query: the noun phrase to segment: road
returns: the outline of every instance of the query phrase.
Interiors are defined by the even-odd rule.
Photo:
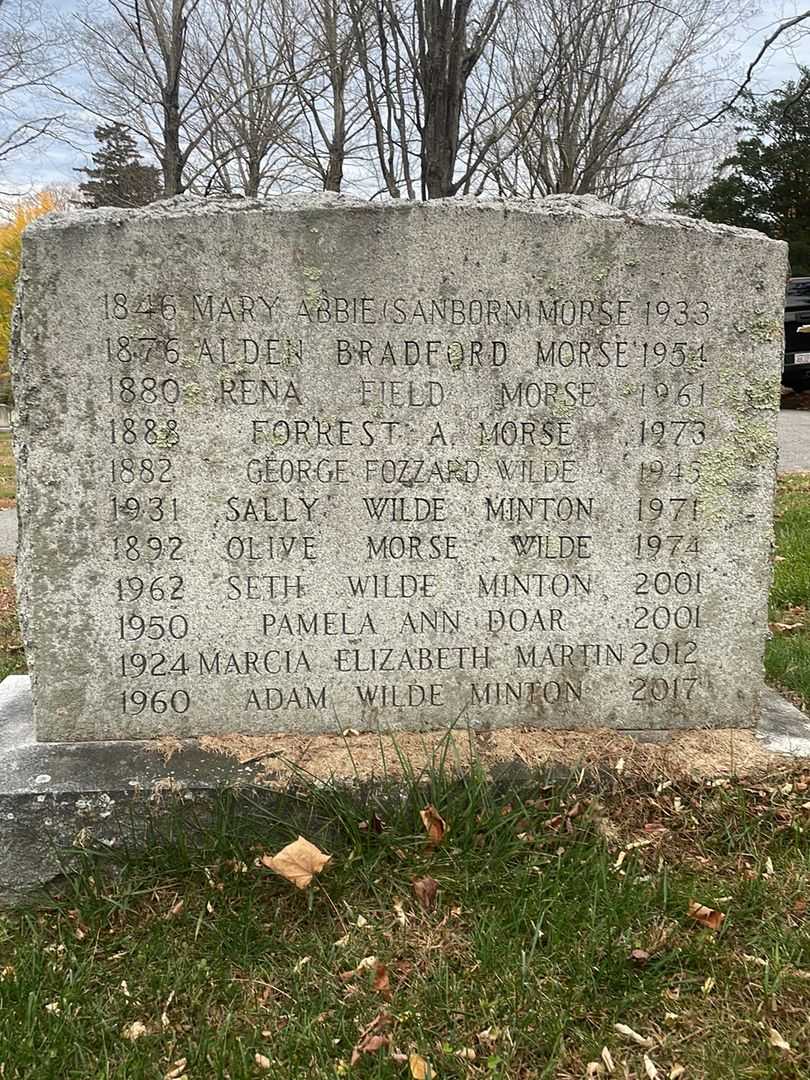
[[[17,511],[13,507],[12,509],[0,510],[0,556],[11,555],[16,555],[17,529]]]
[[[779,463],[778,468],[780,472],[810,471],[810,411],[794,410],[782,410],[779,415],[778,431],[779,441]]]

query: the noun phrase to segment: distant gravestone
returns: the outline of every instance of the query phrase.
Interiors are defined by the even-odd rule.
[[[46,741],[452,725],[641,729],[754,725],[762,682],[786,255],[784,246],[753,233],[664,216],[638,219],[587,198],[557,197],[545,201],[378,206],[333,199],[280,199],[265,203],[176,200],[135,212],[103,211],[45,218],[26,233],[14,377],[21,538],[19,576],[22,622],[32,671],[37,737]]]

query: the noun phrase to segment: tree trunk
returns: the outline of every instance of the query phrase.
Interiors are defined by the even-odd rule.
[[[330,151],[327,172],[324,181],[323,191],[340,193],[342,186],[344,163],[344,155],[333,146]]]
[[[342,185],[345,157],[346,135],[346,111],[345,107],[346,73],[338,55],[337,24],[337,10],[333,6],[330,10],[330,18],[328,31],[330,44],[330,78],[332,90],[332,136],[329,148],[329,158],[327,172],[324,181],[324,190],[339,193]]]
[[[458,151],[459,132],[465,85],[471,67],[467,41],[467,23],[471,0],[456,0],[448,3],[441,0],[420,0],[423,5],[421,24],[424,28],[424,40],[421,46],[421,61],[425,116],[422,151],[422,168],[424,193],[428,199],[446,197],[455,194],[453,179]]]
[[[184,159],[181,149],[181,129],[180,86],[185,44],[186,19],[184,7],[186,0],[172,0],[172,15],[168,41],[162,44],[166,77],[162,95],[163,116],[164,152],[163,158],[164,196],[169,197],[182,193],[184,189],[183,179]]]
[[[249,198],[254,198],[258,197],[261,178],[261,157],[253,151],[248,158],[248,173],[245,185],[245,195]]]
[[[179,109],[166,106],[164,110],[164,150],[163,159],[164,197],[170,197],[182,193],[184,189],[183,176],[184,165],[180,145],[180,130]]]
[[[452,100],[455,96],[447,86],[432,88],[431,99],[426,98],[426,118],[423,149],[423,169],[425,192],[428,199],[448,197],[455,193],[453,179],[458,148],[458,135],[460,120],[460,101],[457,109]]]

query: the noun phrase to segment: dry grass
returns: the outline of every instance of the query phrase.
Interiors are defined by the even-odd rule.
[[[14,507],[16,498],[16,473],[11,441],[11,434],[3,431],[0,435],[0,509]]]

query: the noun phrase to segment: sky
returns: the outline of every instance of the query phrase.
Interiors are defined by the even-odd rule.
[[[70,143],[54,141],[33,146],[16,155],[0,172],[0,194],[11,195],[54,185],[75,185],[79,179],[74,169],[89,164],[89,156],[95,144],[92,138],[93,119],[88,117],[85,131],[71,136]],[[762,0],[756,7],[740,4],[741,16],[733,37],[729,42],[729,88],[734,86],[766,38],[780,21],[806,9],[806,0]],[[810,64],[810,21],[804,36],[796,32],[771,48],[757,69],[755,84],[757,91],[766,92],[795,76],[799,59]],[[48,18],[67,18],[83,4],[78,0],[42,0],[43,11]],[[96,0],[103,6],[104,0]]]

